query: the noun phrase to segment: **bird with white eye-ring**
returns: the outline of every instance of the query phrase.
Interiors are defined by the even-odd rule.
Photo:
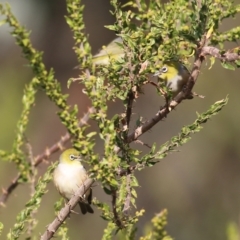
[[[190,74],[188,70],[184,65],[179,62],[167,62],[161,69],[154,74],[154,76],[157,76],[160,82],[161,82],[173,93],[172,97],[174,98],[182,89],[183,87],[187,82],[190,76]],[[194,97],[192,95],[188,97],[190,98]]]
[[[88,179],[89,177],[86,171],[81,162],[82,158],[77,150],[72,148],[64,151],[60,156],[59,163],[54,172],[54,178],[53,176],[54,183],[56,187],[59,192],[66,200],[70,200],[74,195],[78,188],[83,185],[84,181]],[[92,200],[92,189],[90,188],[84,194],[79,202],[79,204],[82,214],[90,213],[94,212],[90,205]]]

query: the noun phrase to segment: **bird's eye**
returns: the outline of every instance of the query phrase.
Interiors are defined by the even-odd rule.
[[[162,73],[166,73],[168,70],[169,69],[165,66],[163,67],[162,67],[161,71]]]
[[[75,158],[75,156],[71,154],[70,157],[69,155],[70,160],[74,160]]]

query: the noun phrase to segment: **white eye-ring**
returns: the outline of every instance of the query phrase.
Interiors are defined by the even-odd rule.
[[[75,158],[76,157],[72,154],[69,156],[70,160],[74,160]]]
[[[168,70],[169,69],[165,66],[163,67],[162,67],[161,71],[162,73],[166,73]]]

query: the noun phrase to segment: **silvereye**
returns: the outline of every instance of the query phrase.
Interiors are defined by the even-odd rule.
[[[60,156],[59,163],[54,172],[54,178],[53,176],[54,183],[56,187],[59,192],[66,200],[70,200],[70,199],[74,194],[77,190],[84,182],[88,177],[87,173],[81,162],[82,159],[77,150],[72,148],[64,151]],[[90,188],[82,197],[82,198],[79,202],[79,204],[82,214],[86,214],[87,212],[92,213],[94,212],[90,205],[92,200],[92,189]]]
[[[161,69],[154,74],[154,76],[157,76],[161,82],[163,82],[169,90],[173,93],[173,97],[174,97],[181,91],[183,87],[187,82],[190,76],[190,74],[188,70],[182,63],[178,62],[167,62]],[[191,95],[186,98],[190,99],[194,96]]]
[[[118,37],[112,41],[105,47],[102,48],[99,53],[93,56],[93,63],[96,65],[107,65],[110,63],[111,59],[118,60],[122,58],[123,58],[124,54],[123,49],[117,43],[122,44],[122,38]]]
[[[158,71],[154,74],[154,76],[158,76],[159,80],[163,82],[169,90],[173,93],[173,97],[174,97],[181,91],[183,87],[187,82],[190,75],[189,71],[188,70],[182,63],[172,61],[174,62],[168,62]],[[99,53],[93,56],[93,63],[97,65],[107,65],[109,64],[111,59],[119,60],[119,59],[123,58],[124,54],[123,49],[116,43],[121,43],[123,42],[121,37],[118,37],[111,42],[105,47],[102,48]],[[193,98],[193,97],[192,93],[186,98],[190,99]]]

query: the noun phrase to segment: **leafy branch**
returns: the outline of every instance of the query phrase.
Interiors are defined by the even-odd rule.
[[[55,78],[53,69],[47,70],[42,58],[43,53],[39,52],[33,47],[29,37],[30,33],[22,27],[11,11],[9,6],[0,4],[0,12],[4,16],[4,20],[11,28],[17,44],[22,49],[23,55],[28,61],[35,76],[26,87],[23,96],[23,109],[17,125],[17,131],[11,152],[0,151],[1,158],[15,163],[18,169],[18,174],[0,197],[0,204],[4,204],[11,193],[21,182],[31,182],[31,177],[38,165],[48,158],[52,153],[63,149],[63,145],[69,140],[73,139],[73,146],[78,149],[84,160],[89,166],[89,179],[83,183],[66,206],[61,209],[58,215],[41,236],[42,240],[52,238],[58,229],[62,225],[85,192],[90,188],[94,181],[98,181],[105,193],[111,197],[111,205],[95,199],[94,203],[101,212],[102,218],[108,222],[102,239],[106,240],[111,239],[115,233],[124,234],[125,239],[135,239],[136,223],[146,210],[134,211],[136,205],[138,181],[134,171],[155,165],[159,160],[164,158],[177,147],[189,141],[190,135],[200,131],[203,124],[220,111],[227,104],[228,98],[219,101],[212,105],[209,110],[197,117],[193,124],[182,128],[181,133],[171,139],[157,149],[155,142],[150,146],[138,139],[152,128],[169,114],[191,94],[200,72],[202,64],[209,55],[213,64],[215,59],[219,59],[225,68],[232,69],[239,66],[239,47],[229,50],[224,48],[224,42],[229,41],[236,41],[240,35],[239,26],[223,33],[219,31],[219,25],[225,19],[236,15],[240,10],[240,5],[234,6],[228,1],[188,1],[182,0],[169,2],[164,4],[153,0],[147,2],[143,0],[130,1],[123,6],[116,0],[111,0],[112,12],[116,19],[115,24],[106,27],[115,32],[123,41],[118,45],[124,56],[118,60],[112,59],[107,66],[95,66],[91,52],[91,47],[84,32],[83,7],[80,0],[66,0],[67,13],[66,20],[73,34],[74,42],[73,48],[76,54],[81,70],[77,79],[84,88],[84,93],[92,105],[88,112],[79,122],[77,116],[78,106],[71,107],[67,103],[67,95],[63,94],[60,84]],[[50,100],[57,106],[59,119],[68,131],[58,142],[38,156],[32,159],[32,164],[29,163],[28,158],[22,149],[25,141],[25,133],[29,120],[29,115],[31,108],[35,102],[35,95],[39,89],[43,90]],[[190,71],[187,83],[174,98],[167,98],[164,106],[144,122],[140,121],[132,128],[134,103],[141,97],[142,90],[147,83],[155,87],[159,86],[152,81],[152,73],[168,62],[178,62],[189,67]],[[8,235],[8,239],[18,239],[24,230],[32,215],[39,207],[43,195],[46,191],[47,183],[51,180],[53,170],[57,163],[53,164],[38,182],[30,200],[19,214],[16,223]],[[171,239],[165,230],[167,211],[163,210],[152,219],[153,226],[151,231],[140,239]],[[109,115],[109,103],[120,101],[123,109],[117,109],[114,116]],[[145,155],[129,143],[140,142],[144,145],[151,147]],[[87,123],[90,118],[98,125],[98,131],[86,133]],[[103,146],[101,156],[95,149],[95,134],[101,139]],[[61,230],[61,237],[66,238],[67,229],[65,225]],[[192,55],[194,60],[192,65],[188,64]],[[164,95],[162,90],[155,95]],[[69,79],[69,85],[74,79]],[[130,10],[124,9],[131,6]]]

